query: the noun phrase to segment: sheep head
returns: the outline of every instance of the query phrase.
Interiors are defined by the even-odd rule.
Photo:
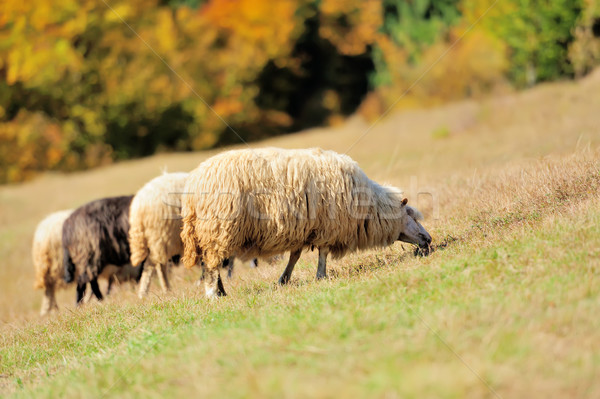
[[[408,201],[405,197],[402,201],[402,207],[406,212],[403,223],[402,230],[399,235],[398,240],[404,242],[416,245],[419,247],[419,252],[425,255],[429,254],[430,245],[432,240],[431,236],[429,234],[419,222],[423,218],[420,212],[414,208],[406,205]]]

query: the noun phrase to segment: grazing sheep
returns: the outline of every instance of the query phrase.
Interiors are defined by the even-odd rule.
[[[144,263],[144,269],[140,281],[138,296],[142,298],[147,295],[152,275],[155,269],[163,292],[169,291],[168,270],[169,263],[177,263],[183,251],[183,244],[180,237],[182,225],[181,216],[181,197],[188,174],[181,172],[179,173],[166,173],[153,179],[144,185],[135,195],[132,201],[129,213],[129,241],[131,252],[131,263],[134,267]],[[231,278],[233,267],[233,258],[224,260],[223,267],[228,267],[228,274]],[[256,260],[252,261],[256,264]]]
[[[419,214],[415,209],[408,207],[397,189],[380,185],[370,180],[352,159],[347,156],[318,149],[292,150],[268,149],[229,151],[210,158],[189,174],[182,199],[183,228],[181,237],[184,244],[183,264],[191,268],[202,260],[206,263],[205,287],[207,296],[224,295],[218,267],[226,259],[232,256],[248,259],[260,256],[267,257],[290,251],[290,260],[279,281],[284,284],[288,281],[303,248],[314,247],[319,248],[318,278],[326,277],[326,258],[329,252],[336,258],[353,251],[388,246],[399,240],[428,248],[432,238],[418,222]]]
[[[130,252],[128,238],[129,224],[128,219],[130,206],[133,196],[122,196],[100,199],[86,204],[75,210],[64,222],[62,233],[64,275],[65,282],[69,283],[77,279],[77,304],[81,303],[85,292],[87,283],[89,282],[93,293],[101,301],[102,295],[98,287],[97,278],[101,276],[107,276],[129,264],[130,258]],[[138,268],[137,273],[141,274],[143,268]]]
[[[62,240],[62,227],[64,222],[72,212],[72,210],[65,210],[52,213],[42,220],[37,226],[34,235],[32,247],[32,254],[35,271],[35,276],[34,289],[44,289],[44,297],[41,308],[40,313],[43,316],[54,310],[58,310],[58,306],[55,298],[55,289],[64,287],[63,275],[64,277]]]
[[[168,173],[157,177],[147,183],[137,192],[132,201],[129,216],[130,227],[129,234],[129,239],[131,250],[131,265],[137,266],[144,262],[144,271],[141,278],[138,294],[140,298],[144,298],[148,291],[153,271],[156,270],[163,291],[169,291],[169,284],[167,274],[169,261],[175,257],[179,258],[183,251],[183,245],[180,237],[182,224],[180,215],[181,211],[181,194],[183,190],[187,173]]]
[[[35,231],[32,247],[32,254],[35,271],[35,279],[34,288],[39,289],[44,289],[44,297],[41,308],[40,313],[43,316],[54,310],[58,310],[58,306],[55,298],[55,290],[65,288],[63,258],[62,235],[62,230],[64,222],[72,212],[72,210],[65,210],[52,213],[42,220],[38,225]],[[128,268],[122,268],[115,274],[108,276],[108,285],[107,294],[109,293],[114,280],[123,281],[134,279],[135,270],[130,267]]]

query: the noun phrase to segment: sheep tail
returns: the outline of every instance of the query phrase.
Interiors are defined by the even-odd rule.
[[[132,218],[130,231],[129,232],[129,240],[131,255],[130,260],[132,265],[136,267],[142,263],[148,256],[149,252],[147,241],[144,233],[144,229],[142,223],[139,223]]]
[[[198,262],[197,241],[195,235],[195,230],[196,216],[194,210],[190,210],[183,219],[183,227],[181,232],[181,236],[184,248],[184,251],[182,261],[185,267],[189,269],[195,266]]]
[[[63,251],[64,255],[63,259],[64,273],[64,280],[66,283],[70,283],[74,281],[75,273],[75,265],[72,260],[70,254],[68,250],[64,245],[63,247]]]

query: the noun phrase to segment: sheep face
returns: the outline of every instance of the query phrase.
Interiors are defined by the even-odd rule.
[[[398,238],[399,241],[405,242],[416,245],[420,248],[422,253],[428,254],[432,239],[429,234],[419,222],[422,218],[421,214],[415,209],[409,206],[406,206],[407,200],[403,199],[403,207],[406,211],[402,228]]]

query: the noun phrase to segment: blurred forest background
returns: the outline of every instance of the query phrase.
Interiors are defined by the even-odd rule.
[[[246,141],[316,126],[340,123],[344,117],[356,112],[372,122],[391,106],[401,108],[420,107],[463,98],[478,97],[492,92],[526,88],[536,83],[585,75],[600,63],[600,0],[281,0],[270,2],[249,0],[89,0],[1,0],[0,5],[0,183],[23,181],[41,170],[76,170],[163,151],[199,150],[241,141],[224,120]]]

